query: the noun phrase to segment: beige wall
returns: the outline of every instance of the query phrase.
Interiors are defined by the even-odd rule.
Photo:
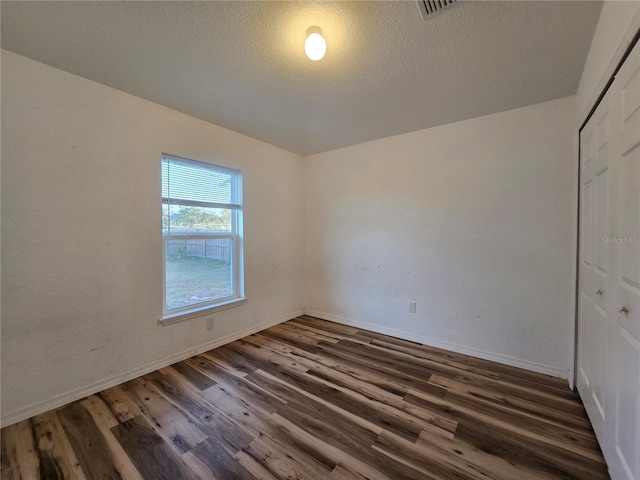
[[[302,251],[301,157],[261,142],[3,50],[2,63],[2,420],[33,414],[44,405],[76,398],[88,391],[196,350],[200,347],[300,313],[303,306]],[[157,323],[162,313],[162,257],[160,199],[160,159],[163,151],[241,169],[244,175],[246,292],[248,301],[245,305],[214,314],[214,332],[206,330],[204,317],[164,327]]]
[[[576,228],[577,168],[573,137],[574,96],[563,99],[375,141],[305,158],[305,226],[306,312],[315,315],[560,376],[567,376],[572,360]],[[408,313],[408,301],[417,301],[417,313]]]

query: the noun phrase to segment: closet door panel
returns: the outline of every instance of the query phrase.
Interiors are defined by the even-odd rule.
[[[615,239],[620,242],[617,246],[617,257],[619,261],[617,284],[618,292],[617,307],[626,307],[629,313],[617,312],[618,322],[621,327],[626,329],[635,339],[640,340],[640,279],[640,216],[638,209],[640,202],[640,146],[636,146],[633,150],[620,159],[619,221]]]
[[[594,249],[592,285],[593,293],[593,298],[603,311],[603,316],[606,320],[606,303],[609,297],[609,293],[607,285],[610,267],[609,265],[611,246],[607,242],[610,237],[609,218],[609,170],[608,166],[609,154],[608,144],[605,144],[600,154],[598,166],[602,168],[596,175],[594,182],[594,232],[592,240]]]
[[[618,291],[618,307],[626,307],[628,312],[618,312],[618,324],[627,330],[636,340],[640,340],[640,136],[640,49],[637,45],[617,75],[616,82],[619,86],[619,112],[621,135],[622,140],[619,147],[618,167],[619,171],[619,185],[617,189],[617,203],[618,215],[616,229],[616,235],[619,242],[616,246],[616,255],[619,260],[619,273],[616,279]]]
[[[603,429],[604,422],[606,422],[608,402],[606,401],[607,395],[606,381],[607,349],[607,316],[606,311],[596,304],[591,311],[591,329],[590,356],[589,361],[592,374],[592,379],[591,394],[593,402],[596,408],[589,412],[594,429],[597,434],[604,434]]]
[[[612,286],[616,292],[611,311],[613,321],[612,348],[616,353],[614,368],[611,373],[615,380],[613,396],[615,411],[613,425],[612,458],[608,460],[612,477],[640,479],[640,45],[636,46],[617,75],[613,87],[617,94],[616,114],[617,152],[614,168],[616,173],[615,200],[615,239],[614,252],[615,264]]]
[[[619,329],[614,342],[617,352],[617,367],[615,373],[618,379],[616,383],[614,392],[616,413],[613,425],[613,446],[611,455],[606,458],[609,466],[612,478],[626,478],[636,480],[640,479],[640,443],[638,426],[640,421],[640,396],[638,392],[640,381],[640,363],[639,358],[640,342],[624,329]],[[610,449],[605,445],[602,450],[606,451]]]
[[[592,378],[592,360],[590,354],[593,342],[592,307],[591,293],[593,289],[592,277],[594,250],[594,199],[593,164],[595,144],[595,130],[591,121],[583,131],[581,137],[581,154],[580,163],[581,171],[580,202],[581,206],[580,219],[579,299],[578,360],[578,372],[577,385],[579,390],[585,393],[586,402],[591,400]]]
[[[608,464],[612,478],[640,480],[640,43],[630,53],[592,116],[581,132],[580,185],[580,232],[577,385]]]
[[[587,393],[591,391],[591,370],[589,362],[590,358],[588,352],[591,352],[591,342],[593,338],[591,320],[591,299],[585,294],[581,292],[580,297],[579,310],[580,328],[578,332],[578,376],[577,381],[579,391]]]
[[[585,138],[581,171],[581,201],[582,243],[581,247],[580,290],[582,301],[580,316],[581,340],[579,359],[579,371],[583,377],[578,386],[596,434],[600,437],[605,436],[604,428],[607,421],[611,394],[608,386],[609,344],[607,340],[610,327],[608,304],[611,295],[609,285],[611,274],[611,246],[608,242],[611,235],[611,160],[615,150],[611,142],[613,116],[610,108],[613,104],[611,91],[603,99],[599,107],[584,130]]]
[[[640,73],[632,67],[625,73],[622,68],[617,77],[620,82],[622,117],[623,124],[622,129],[622,140],[620,144],[620,154],[623,155],[640,143]],[[638,60],[638,55],[632,53],[628,59],[632,62]]]
[[[610,164],[614,148],[611,143],[612,125],[612,115],[610,107],[613,103],[613,95],[607,93],[596,116],[596,149],[594,162],[594,235],[592,240],[594,251],[593,286],[593,298],[603,311],[602,316],[605,322],[607,315],[607,303],[610,296],[608,285],[611,255],[611,246],[608,242],[611,235],[610,212],[611,208],[610,189]]]

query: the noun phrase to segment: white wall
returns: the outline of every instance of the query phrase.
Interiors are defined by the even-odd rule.
[[[290,318],[303,311],[303,282],[301,157],[286,151],[3,50],[2,55],[2,410],[3,424],[27,416],[59,402],[71,400],[129,374],[138,374],[211,343],[231,338],[267,323]],[[204,317],[165,327],[157,325],[162,312],[162,265],[160,179],[160,160],[162,151],[242,169],[244,175],[246,292],[248,301],[245,305],[215,314],[215,331],[206,331]]]
[[[634,0],[624,1],[605,1],[595,31],[576,95],[576,124],[581,126],[606,84],[640,26],[640,1]]]
[[[576,226],[577,168],[573,126],[574,96],[549,102],[305,157],[305,273],[307,281],[305,309],[307,313],[469,353],[565,377],[572,363]],[[408,313],[408,301],[417,300],[417,313]]]
[[[2,50],[2,420],[5,425],[198,351],[300,313],[305,302],[309,313],[336,320],[360,322],[366,327],[561,376],[570,367],[572,346],[577,182],[572,125],[575,105],[573,97],[363,144],[305,158]],[[158,326],[162,299],[159,164],[162,151],[243,169],[245,184],[245,250],[247,305],[214,314],[215,331],[206,331],[204,317],[166,327]],[[409,299],[419,302],[416,315],[406,312]]]

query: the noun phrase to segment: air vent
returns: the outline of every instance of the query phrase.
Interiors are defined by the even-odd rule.
[[[422,15],[424,19],[431,18],[442,12],[444,10],[450,7],[458,1],[456,0],[418,0],[418,4],[420,8]]]

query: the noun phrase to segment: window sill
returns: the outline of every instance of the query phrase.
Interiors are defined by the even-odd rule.
[[[202,307],[195,309],[178,312],[164,316],[158,321],[162,326],[166,326],[199,317],[209,315],[215,312],[233,308],[245,304],[247,299],[243,297],[241,298],[236,298],[214,305]]]

